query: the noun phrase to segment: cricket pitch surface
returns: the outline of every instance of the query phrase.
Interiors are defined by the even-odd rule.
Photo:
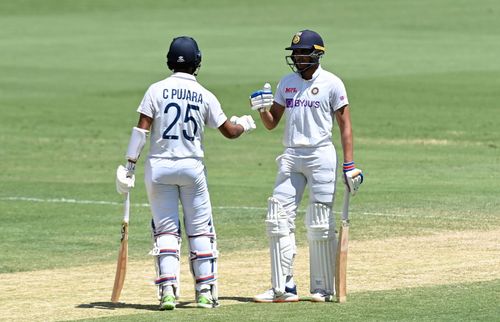
[[[474,282],[500,279],[500,230],[482,231],[443,232],[427,236],[392,238],[388,240],[350,241],[348,259],[348,293]],[[54,321],[136,314],[159,310],[153,281],[155,273],[152,259],[146,256],[144,261],[130,261],[127,274],[119,305],[110,302],[116,263],[62,269],[0,274],[0,307],[0,320],[19,321]],[[262,292],[270,287],[270,268],[268,251],[264,249],[245,253],[221,253],[219,260],[219,295],[221,305],[235,305],[251,301],[253,295]],[[296,258],[295,275],[300,297],[309,296],[309,268],[307,247],[300,247]],[[195,307],[192,277],[189,271],[187,257],[184,253],[181,262],[181,296],[179,308]]]

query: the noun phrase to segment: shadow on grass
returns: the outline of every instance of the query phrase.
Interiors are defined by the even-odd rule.
[[[222,296],[224,297],[219,297],[219,300],[225,300],[241,302],[247,303],[248,302],[253,302],[253,299],[248,297],[226,297]]]
[[[154,311],[158,311],[159,307],[158,305],[129,303],[119,302],[120,303],[106,302],[92,302],[90,303],[85,303],[77,305],[76,308],[89,309],[115,310],[119,309],[130,308],[139,310]]]
[[[121,302],[117,303],[109,302],[93,302],[89,303],[83,303],[76,306],[76,308],[87,309],[117,310],[120,309],[132,309],[148,311],[159,311],[159,305],[144,304],[130,303]],[[242,297],[220,297],[219,300],[226,300],[240,302],[252,302],[252,298]],[[194,302],[185,301],[177,302],[176,308],[191,308],[196,307]]]

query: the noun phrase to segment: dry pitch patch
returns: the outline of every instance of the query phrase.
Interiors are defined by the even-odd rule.
[[[437,233],[431,236],[351,242],[348,266],[348,288],[351,293],[365,291],[398,289],[403,288],[492,280],[500,278],[500,230],[482,232],[476,231],[445,233]],[[129,269],[121,299],[123,303],[115,305],[109,302],[114,278],[115,264],[98,265],[85,267],[6,274],[0,274],[0,320],[19,321],[52,321],[132,314],[157,310],[156,292],[152,282],[154,274],[153,261],[149,260],[129,263]],[[221,254],[219,264],[221,305],[231,305],[250,301],[252,296],[269,288],[269,262],[267,249],[253,252]],[[308,297],[308,248],[299,248],[296,262],[296,278],[299,285],[299,295]],[[187,262],[184,255],[182,266],[181,306],[192,307],[194,294]]]

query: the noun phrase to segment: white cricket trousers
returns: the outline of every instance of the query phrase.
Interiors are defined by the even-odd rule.
[[[192,158],[178,158],[174,159],[148,158],[145,165],[145,183],[153,218],[155,234],[168,233],[181,235],[181,226],[179,214],[179,200],[182,205],[185,232],[189,236],[215,234],[212,217],[211,206],[207,184],[205,168],[202,159]]]
[[[321,203],[326,205],[332,207],[334,200],[337,162],[336,151],[333,144],[324,146],[311,148],[286,148],[283,153],[276,160],[278,167],[278,171],[273,192],[273,197],[279,200],[287,214],[289,226],[292,233],[295,229],[296,211],[301,201],[306,185],[309,185],[309,204],[316,203]]]

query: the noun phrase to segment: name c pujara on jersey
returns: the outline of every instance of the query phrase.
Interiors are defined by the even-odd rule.
[[[202,94],[188,89],[183,88],[181,89],[171,89],[171,93],[169,93],[169,89],[164,89],[163,92],[163,98],[166,99],[172,99],[187,100],[191,102],[194,102],[202,104],[203,103],[203,99]]]

